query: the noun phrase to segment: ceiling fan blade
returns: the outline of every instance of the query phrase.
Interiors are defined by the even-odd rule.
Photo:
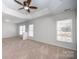
[[[31,1],[32,0],[27,0],[28,5],[30,5]]]
[[[16,0],[14,0],[15,2],[21,5],[24,5],[22,3]]]
[[[37,7],[33,6],[29,6],[29,8],[33,9],[37,9]]]
[[[30,9],[26,10],[29,12],[27,13],[30,13]]]
[[[25,8],[22,8],[24,7],[20,8],[17,10],[21,10]]]

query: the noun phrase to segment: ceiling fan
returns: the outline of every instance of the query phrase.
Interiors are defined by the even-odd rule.
[[[29,12],[27,13],[30,13],[30,9],[36,9],[38,8],[34,6],[30,6],[31,2],[31,0],[24,1],[23,3],[20,2],[16,0],[14,0],[15,2],[23,6],[22,8],[19,8],[19,10],[25,9],[25,10]]]

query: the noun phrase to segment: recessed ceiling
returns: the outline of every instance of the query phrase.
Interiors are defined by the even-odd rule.
[[[28,12],[23,9],[24,10],[18,10],[21,6],[22,8],[22,6],[18,4],[13,0],[3,0],[3,5],[4,3],[7,7],[17,11],[23,14],[30,14]],[[47,8],[49,4],[48,5],[49,0],[32,0],[31,6],[32,5],[37,6],[39,8],[37,10],[33,10],[32,8],[31,13],[33,13],[39,11],[42,9]],[[23,2],[25,0],[19,0],[17,1]],[[50,1],[51,1],[52,0],[50,0]]]
[[[27,11],[24,10],[18,10],[20,7],[23,7],[15,2],[14,2],[14,0],[4,0],[2,1],[3,5],[5,5],[7,8],[13,10],[13,11],[17,11],[15,12],[15,16],[18,17],[19,19],[20,17],[24,19],[33,19],[33,18],[36,18],[44,15],[49,13],[56,14],[57,13],[63,12],[65,9],[70,9],[72,10],[78,8],[76,6],[77,5],[77,1],[76,0],[32,0],[32,2],[31,5],[37,6],[38,8],[37,10],[31,10],[31,13],[30,14]],[[17,0],[21,2],[23,2],[24,0]],[[5,13],[4,10],[3,10],[3,13]],[[22,14],[22,17],[21,16],[20,14]],[[16,16],[16,13],[18,16]],[[18,12],[18,14],[16,12]],[[9,12],[8,14],[10,14]],[[21,13],[19,14],[19,13]],[[4,8],[3,9],[4,9]],[[19,17],[18,16],[19,16]],[[24,17],[24,18],[23,18]]]
[[[36,10],[31,10],[31,13],[36,12],[43,9],[47,8],[52,9],[58,8],[59,9],[71,8],[75,8],[76,6],[76,0],[32,0],[31,6],[32,5],[34,5],[38,7],[38,9]],[[18,8],[23,7],[15,2],[13,1],[15,0],[3,0],[3,3],[8,7],[19,12],[23,13],[24,14],[29,14],[24,10],[18,10]],[[17,1],[23,2],[25,0],[19,0]]]
[[[25,21],[27,20],[25,19],[23,19],[13,16],[3,13],[2,14],[2,22],[15,23],[19,23]]]

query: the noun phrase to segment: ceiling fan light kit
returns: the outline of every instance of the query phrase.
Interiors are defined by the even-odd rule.
[[[30,8],[26,6],[25,5],[24,9],[27,10]]]
[[[36,9],[38,8],[34,6],[30,6],[31,2],[31,0],[24,1],[23,3],[20,2],[16,0],[14,0],[15,2],[23,6],[22,8],[19,8],[19,10],[25,9],[26,11],[30,13],[30,9]]]

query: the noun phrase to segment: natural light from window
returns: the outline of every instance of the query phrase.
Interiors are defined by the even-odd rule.
[[[19,25],[19,34],[22,35],[23,35],[23,34],[25,31],[25,25],[21,25],[20,27]]]
[[[35,25],[31,24],[29,26],[29,37],[33,37],[34,35],[34,26]]]
[[[72,19],[69,19],[65,20],[57,21],[57,40],[59,41],[68,42],[72,42]]]

